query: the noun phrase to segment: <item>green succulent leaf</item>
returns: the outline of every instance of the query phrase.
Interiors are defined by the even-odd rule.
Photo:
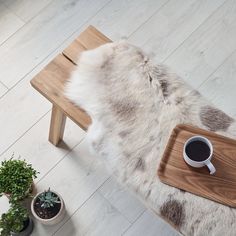
[[[53,207],[56,205],[54,204],[60,203],[60,199],[59,198],[55,193],[50,190],[50,187],[49,190],[45,191],[38,196],[39,201],[40,199],[40,204],[42,208],[48,208]]]

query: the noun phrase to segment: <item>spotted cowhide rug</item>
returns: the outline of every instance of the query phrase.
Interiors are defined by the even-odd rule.
[[[123,41],[104,45],[94,50],[88,51],[83,53],[78,64],[78,69],[74,72],[66,89],[66,94],[73,102],[87,111],[93,121],[88,130],[87,137],[93,151],[104,160],[108,168],[117,178],[121,183],[129,188],[152,209],[159,215],[164,218],[184,235],[225,235],[236,235],[236,209],[231,208],[163,184],[157,176],[157,169],[163,152],[171,132],[176,125],[181,123],[190,124],[213,131],[231,137],[236,137],[236,122],[229,116],[206,101],[199,93],[188,86],[177,76],[164,66],[154,64],[148,56],[140,49]]]

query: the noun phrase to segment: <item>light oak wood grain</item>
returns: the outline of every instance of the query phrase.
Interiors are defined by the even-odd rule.
[[[145,236],[143,235],[150,236],[179,236],[180,234],[176,231],[169,225],[151,212],[147,210],[138,218],[138,220],[122,235],[127,236]]]
[[[86,130],[90,124],[91,120],[89,116],[81,109],[73,104],[65,97],[64,92],[64,88],[66,81],[70,78],[72,71],[76,69],[77,60],[82,51],[92,49],[110,41],[109,39],[94,28],[95,27],[90,26],[83,32],[80,35],[71,45],[64,50],[62,55],[60,54],[50,63],[36,76],[30,81],[33,87],[50,101],[53,105],[51,123],[49,135],[49,141],[56,145],[57,145],[63,136],[65,121],[67,115],[70,118],[82,128]]]
[[[115,209],[109,202],[98,193],[96,192],[73,216],[63,227],[62,229],[55,233],[56,236],[75,235],[99,236],[103,235],[104,236],[120,236],[131,224],[122,216],[120,212]]]
[[[235,118],[236,118],[236,105],[235,101],[236,95],[235,96],[236,84],[236,52],[234,52],[207,80],[202,83],[198,89],[206,98],[213,102],[216,106],[224,111],[228,114]]]
[[[141,202],[137,199],[136,199],[134,195],[130,193],[119,185],[114,178],[110,178],[108,182],[107,180],[98,190],[98,192],[104,196],[113,206],[121,212],[123,216],[125,216],[128,221],[132,223],[137,220],[137,219],[145,210],[145,208]]]
[[[57,106],[69,117],[81,127],[86,130],[91,121],[88,116],[85,112],[74,105],[66,99],[63,93],[64,91],[64,86],[65,82],[70,76],[70,74],[75,67],[73,63],[60,54],[37,75],[31,82],[32,86],[39,92],[44,96],[51,102]]]
[[[6,84],[9,88],[13,86],[51,53],[55,50],[72,34],[80,29],[84,23],[108,2],[108,0],[102,0],[98,1],[90,0],[86,1],[64,0],[60,0],[56,1],[53,1],[47,8],[34,18],[5,43],[0,48],[0,52],[1,56],[0,61],[0,77],[2,82]],[[21,60],[23,54],[25,60]],[[14,65],[14,70],[12,70],[12,65]]]
[[[210,0],[191,0],[187,1],[183,0],[171,0],[166,4],[144,24],[142,26],[140,29],[129,37],[129,41],[141,47],[148,52],[155,54],[155,59],[158,61],[162,61],[168,56],[187,38],[225,1],[223,0],[212,1]]]
[[[20,18],[13,14],[10,10],[5,7],[3,3],[0,2],[0,45],[6,40],[19,29],[24,25],[24,23]]]
[[[49,141],[56,146],[62,141],[64,134],[66,120],[66,116],[65,115],[61,109],[54,105],[53,105],[51,114],[51,118],[49,136]]]
[[[185,125],[178,125],[173,131],[165,150],[158,171],[158,175],[161,181],[165,183],[192,193],[215,201],[232,207],[236,207],[236,154],[236,140],[230,139],[220,135],[215,134],[215,133],[200,129],[196,127]],[[214,149],[213,154],[212,162],[216,169],[215,175],[210,175],[206,166],[202,168],[193,168],[186,164],[183,158],[183,148],[186,140],[195,135],[200,135],[209,139],[212,143]]]
[[[236,48],[235,40],[236,36],[236,2],[232,0],[228,0],[212,15],[183,43],[181,45],[165,62],[170,66],[189,83],[195,88],[196,88],[218,68],[223,62]]]
[[[68,47],[63,50],[62,54],[75,64],[77,65],[78,63],[77,64],[80,55],[82,51],[93,49],[102,45],[103,44],[111,42],[111,40],[105,36],[105,35],[100,32],[94,27],[90,25],[71,43]]]
[[[8,0],[6,1],[2,0],[7,7],[19,17],[24,21],[26,22],[28,21],[40,12],[45,7],[51,2],[53,1],[51,0],[44,0],[36,1],[32,2],[31,0]]]

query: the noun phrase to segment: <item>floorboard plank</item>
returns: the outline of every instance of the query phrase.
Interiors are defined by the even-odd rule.
[[[146,210],[134,224],[125,232],[124,236],[145,236],[143,235],[152,236],[179,236],[180,234],[176,231],[169,225],[161,219],[157,217],[151,212],[147,210]]]
[[[64,141],[56,149],[48,140],[48,133],[50,121],[50,112],[45,116],[34,126],[21,138],[12,146],[0,157],[0,161],[11,158],[13,153],[15,158],[21,157],[23,159],[32,164],[35,169],[40,172],[38,175],[37,182],[48,172],[66,155],[70,152],[72,148],[80,142],[85,136],[85,132],[76,125],[76,124],[67,119],[65,132],[64,137]]]
[[[120,236],[130,225],[130,223],[111,205],[109,203],[106,199],[96,192],[73,216],[63,227],[63,228],[54,235],[59,236],[63,236],[67,235],[74,236],[78,235],[91,236]]]
[[[235,39],[236,41],[236,2],[232,0],[227,0],[215,13],[208,18],[206,22],[202,25],[179,47],[165,62],[170,66],[181,76],[190,83],[195,89],[218,68],[223,62],[236,48]]]
[[[116,1],[118,0],[113,0],[105,6],[95,17],[91,19],[90,23],[96,27],[108,37],[113,40],[118,40],[123,37],[126,37],[138,28],[157,11],[168,1],[166,0],[142,0],[130,1],[124,0]]]
[[[208,99],[213,102],[216,106],[235,118],[236,118],[236,105],[235,101],[236,95],[235,96],[236,84],[236,52],[228,58],[216,71],[217,72],[213,73],[203,84],[202,83],[198,90]]]
[[[25,22],[27,22],[36,15],[53,0],[44,0],[36,1],[32,2],[32,0],[6,0],[8,1],[4,1],[4,4],[13,12],[18,16]]]
[[[51,104],[35,90],[34,90],[30,84],[30,80],[46,66],[58,53],[57,51],[54,51],[45,59],[33,69],[30,73],[26,75],[24,79],[2,96],[0,100],[0,127],[4,135],[0,136],[0,155],[19,139],[28,130],[39,120],[51,109]],[[58,48],[58,50],[63,50],[64,46]],[[48,134],[48,130],[45,130],[45,134]]]
[[[0,81],[0,100],[1,98],[8,90],[3,84],[2,85]]]
[[[12,37],[0,47],[0,52],[1,56],[0,61],[0,77],[2,82],[10,88],[20,80],[39,63],[47,57],[52,52],[57,48],[72,34],[77,30],[91,17],[110,0],[102,0],[98,1],[90,0],[86,1],[64,0],[57,0],[59,1],[54,1],[50,4],[38,15],[22,28]],[[14,65],[14,70],[12,70],[12,65]],[[21,60],[23,56],[24,60]]]
[[[6,40],[19,29],[24,25],[24,23],[20,18],[15,15],[0,2],[0,45]]]
[[[6,196],[2,196],[0,199],[0,207],[1,205],[0,210],[0,215],[1,215],[6,212],[7,212],[7,211],[9,208],[9,202],[7,197]]]
[[[155,59],[160,62],[164,60],[168,56],[195,30],[225,1],[223,0],[218,0],[214,1],[208,0],[191,0],[187,1],[183,0],[171,0],[159,11],[154,15],[137,31],[129,37],[129,41],[134,44],[141,47],[148,52],[154,53],[156,55]]]
[[[51,106],[49,102],[38,94],[30,85],[28,80],[26,80],[21,83],[15,88],[11,90],[4,96],[0,100],[0,129],[2,134],[0,140],[0,155],[11,145],[19,138],[38,120],[48,111],[50,110]],[[49,132],[46,129],[45,132]]]
[[[141,202],[137,199],[130,193],[119,185],[114,178],[111,178],[103,184],[98,190],[98,192],[104,196],[111,204],[129,220],[129,222],[133,223],[145,210],[145,208]]]

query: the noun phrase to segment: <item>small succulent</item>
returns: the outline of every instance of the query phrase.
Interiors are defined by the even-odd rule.
[[[53,207],[56,205],[54,204],[60,203],[60,199],[59,198],[55,193],[50,190],[50,188],[46,191],[45,191],[38,196],[42,208],[48,208]]]

